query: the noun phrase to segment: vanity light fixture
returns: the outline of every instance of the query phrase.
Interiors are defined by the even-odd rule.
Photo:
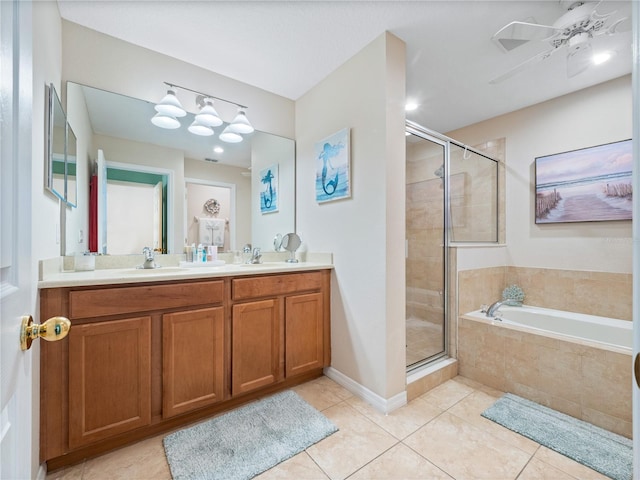
[[[151,120],[153,124],[162,128],[173,129],[181,127],[176,117],[186,116],[186,111],[182,106],[176,95],[176,89],[182,89],[196,94],[196,104],[199,110],[188,129],[191,133],[202,136],[210,136],[214,134],[213,128],[222,125],[223,121],[213,106],[214,99],[238,106],[238,112],[234,119],[223,131],[219,136],[220,140],[229,143],[240,143],[243,139],[242,135],[253,133],[254,129],[247,117],[245,111],[248,107],[237,103],[177,85],[164,82],[169,88],[165,97],[154,107],[158,113]]]

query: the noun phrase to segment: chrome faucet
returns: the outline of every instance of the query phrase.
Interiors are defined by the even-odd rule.
[[[253,252],[250,261],[251,264],[261,264],[262,262],[262,258],[261,249],[257,247],[253,249]]]
[[[138,268],[145,269],[154,269],[159,267],[155,262],[155,252],[149,247],[144,247],[142,252],[144,256],[144,263]]]
[[[507,303],[504,301],[496,301],[485,310],[487,311],[484,312],[486,316],[491,318],[495,317],[497,310],[503,305]]]

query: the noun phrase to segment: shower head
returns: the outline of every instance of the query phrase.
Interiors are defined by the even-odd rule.
[[[443,178],[444,176],[444,164],[434,171],[434,175],[439,178]]]

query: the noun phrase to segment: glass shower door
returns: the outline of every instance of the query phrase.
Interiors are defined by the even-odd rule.
[[[445,250],[445,149],[446,144],[426,135],[417,132],[406,137],[406,298],[406,364],[408,370],[415,369],[446,354],[446,331],[445,290],[446,275]]]

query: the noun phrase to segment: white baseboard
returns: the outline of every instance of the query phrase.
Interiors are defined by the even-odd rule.
[[[331,379],[374,407],[374,408],[385,415],[407,404],[407,397],[406,390],[388,399],[383,398],[339,371],[332,367],[328,367],[324,369],[324,374]]]

